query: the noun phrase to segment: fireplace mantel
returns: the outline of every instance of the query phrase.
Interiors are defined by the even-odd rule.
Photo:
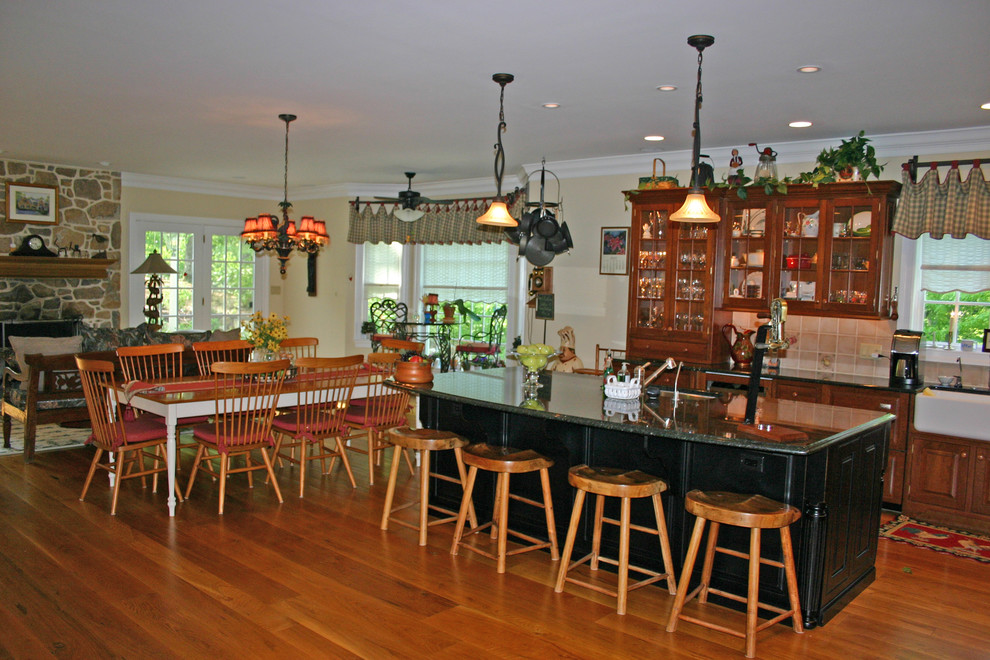
[[[0,276],[11,278],[63,278],[104,279],[108,277],[107,268],[117,261],[113,259],[37,257],[17,256],[0,256]]]

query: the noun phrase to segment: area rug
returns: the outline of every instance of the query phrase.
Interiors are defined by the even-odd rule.
[[[83,445],[91,433],[90,428],[64,428],[54,424],[45,424],[38,427],[36,433],[36,452],[66,449]],[[15,454],[21,454],[23,449],[23,426],[13,423],[11,435],[11,449],[5,449],[0,442],[0,456]]]
[[[984,562],[990,562],[990,537],[983,536],[954,530],[914,520],[902,514],[896,519],[882,526],[880,530],[881,537],[935,550]]]

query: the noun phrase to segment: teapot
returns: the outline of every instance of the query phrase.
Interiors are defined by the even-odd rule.
[[[752,363],[755,349],[751,338],[755,331],[747,329],[741,331],[731,324],[726,324],[721,329],[723,336],[729,347],[731,359],[740,367],[747,367]]]

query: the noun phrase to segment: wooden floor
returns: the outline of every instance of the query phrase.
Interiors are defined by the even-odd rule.
[[[84,504],[77,501],[92,450],[81,448],[40,454],[29,467],[18,456],[0,457],[0,658],[157,658],[237,657],[242,658],[505,658],[742,658],[742,641],[683,622],[675,635],[664,632],[671,597],[654,585],[630,594],[628,615],[618,617],[609,598],[570,585],[562,595],[553,592],[556,564],[543,552],[510,557],[507,575],[496,575],[493,562],[473,553],[449,554],[452,525],[432,527],[428,547],[418,547],[415,531],[400,526],[383,533],[378,528],[385,488],[385,469],[378,470],[375,486],[369,488],[363,457],[355,457],[356,490],[340,472],[325,478],[311,465],[305,499],[295,497],[298,474],[286,466],[279,476],[286,502],[280,506],[266,485],[247,490],[245,474],[231,477],[225,515],[217,516],[217,484],[201,479],[174,519],[167,518],[163,493],[153,494],[134,481],[125,483],[116,517],[110,517],[106,476],[95,482]],[[761,634],[757,655],[764,658],[987,658],[990,653],[990,565],[881,539],[877,581],[826,626],[798,635],[781,624]],[[416,484],[403,467],[402,484],[408,489]]]

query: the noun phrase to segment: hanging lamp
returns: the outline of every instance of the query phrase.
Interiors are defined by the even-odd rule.
[[[492,76],[493,81],[500,85],[500,102],[499,123],[497,129],[497,141],[494,147],[495,151],[494,171],[497,190],[495,199],[484,214],[476,219],[479,224],[501,227],[518,227],[518,222],[512,218],[502,197],[501,190],[505,159],[504,150],[502,143],[502,134],[506,129],[506,123],[504,117],[504,94],[505,86],[514,80],[514,75],[505,73],[497,73]]]
[[[702,70],[703,50],[714,43],[714,37],[707,35],[694,35],[687,38],[687,43],[698,50],[698,68],[693,129],[694,135],[692,157],[692,183],[691,188],[682,207],[668,217],[670,221],[705,223],[714,223],[720,221],[720,216],[708,206],[699,178],[699,167],[701,142],[700,131],[700,109],[702,102]]]

